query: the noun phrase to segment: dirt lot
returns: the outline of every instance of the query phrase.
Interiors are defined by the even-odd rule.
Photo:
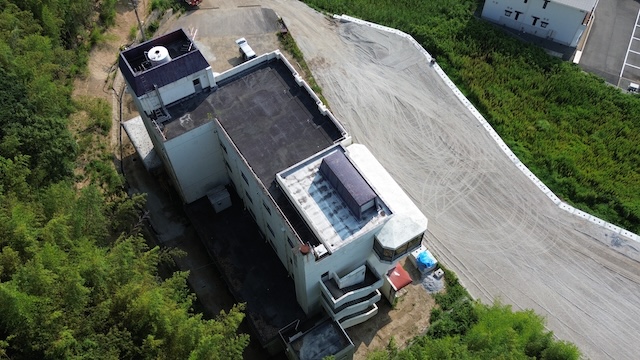
[[[241,7],[255,11],[253,4],[273,9],[284,19],[310,65],[333,111],[357,142],[366,144],[429,218],[428,245],[440,260],[454,270],[473,295],[488,303],[497,298],[518,308],[532,308],[548,318],[548,326],[559,338],[575,342],[589,358],[635,358],[637,345],[640,341],[640,286],[639,246],[558,209],[516,168],[479,124],[455,97],[410,43],[398,37],[366,27],[335,22],[296,1],[279,0],[233,1],[205,0],[200,11],[177,20],[199,29],[199,40],[216,59],[212,62],[217,71],[233,64],[234,58],[220,50],[224,46],[206,43],[205,29],[219,29],[208,19],[216,19],[216,12],[231,14]],[[421,305],[428,308],[427,299],[408,298],[400,304],[408,307],[386,312],[390,318],[397,316],[400,329],[387,324],[375,335],[364,337],[358,346],[358,358],[369,348],[386,345],[390,333],[402,344],[399,334],[413,334],[423,330],[414,319],[428,312],[413,309]],[[228,43],[237,33],[226,28],[232,24],[226,24],[223,43]],[[86,86],[84,91],[98,93],[100,86],[98,82]],[[89,67],[99,73],[107,67],[108,62]],[[260,38],[248,38],[262,52]],[[116,50],[102,54],[107,59],[114,59]]]

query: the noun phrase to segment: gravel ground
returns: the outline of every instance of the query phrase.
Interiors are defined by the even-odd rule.
[[[615,235],[559,209],[521,173],[433,70],[417,50],[406,39],[363,26],[336,22],[312,10],[301,2],[284,0],[224,1],[204,0],[202,14],[254,4],[273,9],[283,18],[304,54],[333,111],[357,142],[366,144],[430,220],[427,243],[439,260],[455,271],[472,295],[488,303],[498,299],[519,309],[531,308],[547,318],[548,326],[559,338],[576,343],[588,358],[635,358],[637,345],[640,341],[640,275],[638,244],[626,242]],[[199,32],[200,41],[207,36]]]

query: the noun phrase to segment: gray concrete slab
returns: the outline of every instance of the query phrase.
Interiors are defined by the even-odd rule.
[[[585,70],[596,74],[602,77],[610,84],[618,85],[628,46],[632,34],[640,3],[633,0],[601,0],[598,4],[595,13],[594,23],[585,46],[579,65]]]
[[[146,169],[150,172],[154,172],[160,170],[163,166],[160,158],[155,151],[150,137],[143,123],[141,116],[136,116],[136,117],[126,121],[122,125],[126,132],[138,155],[142,161]]]

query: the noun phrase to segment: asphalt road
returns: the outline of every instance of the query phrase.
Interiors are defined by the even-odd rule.
[[[203,7],[223,10],[257,4],[273,9],[284,19],[306,58],[333,112],[357,141],[368,146],[429,219],[428,244],[441,261],[456,272],[472,295],[488,303],[498,299],[519,309],[531,308],[548,319],[548,326],[559,338],[575,342],[589,358],[631,359],[637,357],[637,346],[640,342],[640,244],[628,242],[612,233],[559,209],[515,166],[433,70],[417,49],[405,39],[367,27],[335,22],[309,8],[301,2],[284,0],[224,1],[205,0]],[[207,16],[190,17],[200,29],[199,40],[206,43],[207,34],[195,20],[207,21]]]
[[[587,71],[592,72],[602,77],[609,83],[617,85],[623,65],[640,6],[639,2],[632,0],[600,0],[595,11],[595,19],[580,61],[580,66]],[[632,68],[627,68],[622,77],[632,80],[640,80],[640,71]],[[640,57],[637,59],[630,59],[633,63],[635,60],[640,67]],[[636,33],[636,37],[640,37],[640,29]],[[640,49],[640,41],[636,41],[637,45]]]

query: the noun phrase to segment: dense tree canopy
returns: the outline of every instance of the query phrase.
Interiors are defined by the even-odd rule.
[[[640,149],[640,96],[627,95],[614,87],[606,85],[602,79],[583,72],[576,65],[551,57],[538,47],[525,44],[483,20],[474,17],[473,13],[484,2],[473,0],[446,0],[432,1],[410,0],[304,0],[309,4],[333,13],[347,14],[400,29],[410,34],[438,59],[438,63],[476,106],[524,163],[560,197],[579,208],[636,232],[640,232]]]
[[[72,80],[82,72],[94,34],[114,20],[115,0],[46,0],[14,1],[0,0],[0,158],[0,357],[15,359],[105,358],[114,359],[240,359],[249,337],[236,333],[243,316],[241,304],[211,321],[193,312],[194,295],[188,290],[185,272],[177,272],[163,280],[158,274],[158,265],[169,257],[167,251],[156,247],[149,248],[139,232],[145,198],[142,194],[128,197],[108,153],[84,154],[83,164],[89,177],[78,179],[72,177],[77,154],[85,151],[99,136],[104,137],[111,124],[110,108],[105,101],[86,99],[71,101]],[[86,132],[95,132],[90,136],[82,136],[78,145],[68,126],[68,120],[73,111],[82,111],[92,118]],[[73,180],[84,180],[80,187]]]
[[[216,320],[206,320],[192,313],[193,297],[186,285],[187,273],[177,272],[161,282],[156,274],[162,251],[158,247],[149,249],[143,239],[138,235],[120,236],[108,246],[98,246],[108,240],[110,226],[105,215],[106,209],[100,191],[94,186],[87,186],[78,195],[68,184],[60,183],[41,191],[38,202],[26,202],[4,197],[0,207],[0,337],[4,341],[0,349],[13,359],[66,358],[130,358],[216,358],[225,359],[240,358],[248,338],[235,334],[243,317],[240,306]]]

